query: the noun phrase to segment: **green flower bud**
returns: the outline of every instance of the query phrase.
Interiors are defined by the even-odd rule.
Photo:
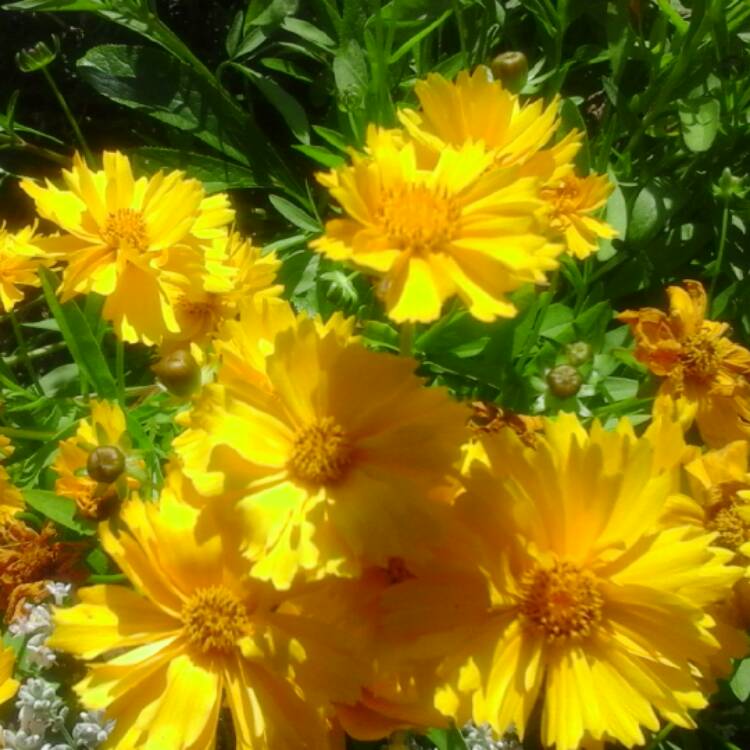
[[[188,396],[200,386],[200,367],[188,349],[177,349],[165,355],[151,368],[161,383],[173,394],[182,397]]]
[[[592,356],[592,347],[586,342],[582,341],[578,341],[566,346],[566,354],[569,364],[573,366],[578,366],[590,360]]]
[[[492,61],[490,65],[491,70],[495,79],[500,80],[505,88],[514,93],[518,93],[526,83],[528,76],[528,62],[526,57],[522,52],[516,51],[509,51],[497,55]]]
[[[125,457],[122,451],[118,447],[110,445],[96,447],[89,455],[86,466],[88,475],[97,482],[104,484],[112,484],[122,475],[125,470]]]
[[[58,37],[53,34],[52,39],[53,50],[43,41],[38,42],[33,46],[27,49],[21,51],[16,54],[16,61],[18,66],[21,71],[27,73],[36,71],[46,67],[55,60],[60,50],[60,45]]]
[[[557,397],[563,399],[571,397],[577,394],[581,387],[583,382],[582,378],[574,366],[563,364],[555,367],[547,373],[547,382],[552,393]]]

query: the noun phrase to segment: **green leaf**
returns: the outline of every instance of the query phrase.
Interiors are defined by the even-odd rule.
[[[750,657],[739,662],[733,675],[729,681],[729,685],[732,691],[739,701],[743,703],[750,698]]]
[[[307,156],[323,166],[330,168],[336,168],[344,164],[345,160],[343,157],[330,151],[324,147],[312,145],[296,145],[292,147]]]
[[[246,31],[252,26],[259,26],[278,25],[286,16],[296,13],[298,6],[298,0],[251,0],[246,13],[245,24]]]
[[[276,72],[280,72],[298,80],[308,83],[313,83],[313,78],[309,72],[299,65],[289,60],[273,57],[264,57],[260,59],[260,63],[267,68]]]
[[[335,45],[334,40],[330,38],[327,34],[309,22],[296,18],[286,17],[281,25],[283,29],[294,34],[326,51],[331,51]]]
[[[61,304],[56,295],[58,280],[52,272],[42,267],[39,271],[42,286],[47,303],[58,324],[64,339],[79,369],[94,386],[100,397],[113,400],[117,398],[117,387],[106,360],[84,316],[74,300]]]
[[[647,241],[655,236],[661,228],[665,220],[666,211],[663,199],[661,195],[654,186],[646,186],[639,193],[634,203],[630,218],[627,237],[629,241],[638,243]]]
[[[77,506],[74,500],[58,496],[54,492],[36,489],[26,489],[22,491],[27,505],[55,523],[82,535],[90,536],[96,534],[96,524],[90,521],[76,517]]]
[[[433,742],[438,750],[468,750],[463,737],[458,729],[454,727],[449,729],[432,729],[428,731],[426,736]]]
[[[6,10],[29,11],[38,11],[42,12],[57,11],[99,11],[106,7],[98,0],[19,0],[21,1],[2,6]]]
[[[310,128],[307,116],[304,109],[299,102],[273,79],[258,73],[238,63],[233,63],[232,68],[240,72],[253,83],[274,108],[279,112],[297,139],[306,144],[310,144]]]
[[[265,143],[266,139],[246,115],[228,104],[219,91],[176,59],[156,48],[116,45],[105,45],[91,49],[76,63],[80,76],[100,94],[127,107],[144,113],[170,126],[189,133],[225,156],[252,168],[257,184],[268,185],[269,147],[248,149],[248,144]]]
[[[605,220],[614,229],[618,232],[619,239],[623,239],[627,236],[628,224],[627,204],[622,190],[615,180],[613,174],[610,174],[610,178],[615,182],[615,187],[607,202],[605,212]],[[611,240],[603,239],[599,241],[599,249],[597,253],[597,259],[601,261],[606,261],[615,255],[616,251]]]
[[[453,9],[449,9],[401,45],[390,57],[389,63],[392,64],[398,61],[420,42],[446,21],[453,13]]]
[[[640,381],[628,378],[609,376],[602,381],[601,386],[606,395],[614,402],[623,401],[627,399],[634,399],[638,392]]]
[[[693,99],[683,100],[678,103],[678,110],[683,138],[686,145],[692,152],[703,152],[710,149],[718,133],[720,124],[721,106],[718,100],[712,97],[701,97]]]
[[[339,99],[344,109],[351,110],[357,109],[363,106],[368,86],[368,70],[364,54],[360,45],[353,39],[338,51],[333,62],[333,71]]]
[[[317,125],[313,125],[313,131],[332,146],[345,153],[350,147],[350,145],[342,134],[332,129]]]
[[[131,152],[136,165],[145,172],[153,172],[160,169],[169,170],[183,170],[190,176],[201,181],[205,190],[209,194],[233,189],[258,187],[252,168],[232,162],[200,154],[180,150],[154,147],[142,147]]]
[[[574,314],[570,308],[561,303],[553,303],[547,308],[539,330],[540,335],[562,343],[570,343],[575,337],[573,327]]]
[[[309,214],[289,201],[277,195],[270,195],[269,200],[276,210],[292,224],[307,232],[314,233],[320,233],[322,228],[318,222]]]

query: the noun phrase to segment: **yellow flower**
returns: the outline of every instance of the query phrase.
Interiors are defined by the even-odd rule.
[[[438,74],[432,74],[415,85],[415,91],[421,106],[421,111],[403,109],[399,111],[399,118],[411,137],[422,147],[438,155],[447,147],[460,149],[467,143],[483,143],[492,155],[494,163],[500,166],[523,163],[529,160],[549,142],[558,127],[558,99],[546,107],[540,99],[522,106],[518,97],[505,89],[499,80],[494,80],[488,67],[480,66],[471,73],[462,70],[453,83]]]
[[[434,167],[421,162],[415,146],[392,134],[371,128],[368,135],[368,153],[352,155],[352,165],[319,177],[348,216],[327,222],[325,235],[311,243],[311,247],[335,260],[350,261],[364,271],[382,278],[379,287],[388,315],[397,322],[412,321],[428,322],[439,318],[444,300],[458,294],[473,316],[484,321],[515,315],[516,309],[505,294],[528,282],[543,283],[545,272],[558,266],[555,259],[561,248],[548,243],[542,235],[546,228],[538,215],[543,205],[538,196],[538,180],[533,177],[518,177],[513,169],[487,171],[493,157],[481,143],[443,148]]]
[[[20,491],[12,482],[5,467],[0,465],[0,523],[12,517],[24,508],[24,503],[22,495]]]
[[[0,309],[4,312],[10,312],[24,296],[24,291],[19,287],[40,287],[40,282],[37,273],[43,253],[36,243],[36,226],[28,226],[14,233],[9,231],[4,223],[0,223]]]
[[[76,435],[59,443],[57,456],[51,467],[59,475],[54,488],[57,495],[75,500],[80,515],[88,518],[99,519],[106,517],[114,510],[119,501],[138,488],[140,482],[134,474],[141,473],[144,463],[131,452],[125,417],[119,406],[113,403],[94,401],[90,405],[91,412],[90,419],[80,421]]]
[[[125,341],[155,343],[165,332],[178,330],[175,314],[164,288],[165,281],[187,277],[200,272],[202,261],[201,244],[222,236],[234,215],[224,194],[206,197],[200,183],[177,172],[134,179],[129,160],[119,152],[103,152],[103,171],[91,171],[77,155],[72,170],[62,172],[68,190],[61,190],[48,181],[45,187],[24,179],[20,185],[34,199],[39,215],[54,222],[68,234],[63,238],[54,238],[54,253],[68,261],[60,287],[63,302],[80,293],[95,292],[106,297],[102,315],[112,321],[119,335]]]
[[[12,648],[0,646],[0,705],[11,699],[17,692],[19,684],[13,677],[13,671],[15,663],[15,655]]]
[[[235,233],[212,240],[205,253],[205,272],[176,280],[168,289],[179,330],[165,334],[165,344],[168,349],[191,343],[204,344],[215,336],[224,322],[236,318],[245,307],[258,303],[262,298],[278,298],[284,288],[274,282],[281,263],[274,253],[264,255],[247,240]]]
[[[707,301],[705,291],[698,281],[684,281],[684,288],[672,286],[667,289],[670,303],[669,314],[653,308],[625,311],[617,317],[629,325],[636,340],[635,356],[647,365],[654,374],[663,378],[659,393],[660,397],[678,399],[680,411],[692,406],[702,439],[714,448],[736,439],[747,439],[750,434],[750,351],[726,338],[729,325],[705,319]]]
[[[225,494],[235,499],[248,525],[247,550],[256,561],[252,573],[285,588],[300,569],[356,575],[361,562],[379,564],[392,555],[423,555],[422,547],[443,528],[436,518],[440,504],[435,498],[458,456],[468,414],[440,388],[426,388],[414,374],[414,360],[369,351],[358,342],[344,340],[341,324],[326,328],[304,318],[295,326],[279,334],[263,368],[233,360],[227,385],[221,368],[217,385],[206,387],[204,396],[187,419],[190,428],[173,443],[190,479],[205,496]]]
[[[578,177],[571,167],[566,173],[547,182],[541,192],[542,198],[547,201],[550,211],[550,228],[563,238],[569,253],[579,259],[585,259],[597,249],[598,238],[612,239],[617,236],[617,232],[605,222],[591,215],[604,206],[613,186],[606,175],[590,175],[586,177]]]
[[[583,740],[617,741],[629,747],[645,742],[644,729],[658,730],[659,716],[680,726],[694,726],[691,711],[707,705],[700,677],[719,647],[706,607],[726,597],[743,570],[729,565],[733,553],[712,545],[714,535],[699,533],[689,526],[661,530],[657,523],[675,483],[671,471],[656,472],[655,444],[649,439],[636,437],[626,419],[611,433],[596,423],[588,434],[573,415],[563,415],[538,435],[535,448],[526,447],[511,430],[502,430],[485,443],[490,465],[477,464],[454,508],[471,536],[456,533],[454,544],[444,550],[432,571],[390,588],[383,596],[390,638],[397,634],[419,659],[437,658],[435,706],[459,721],[490,722],[499,734],[513,724],[522,736],[537,698],[542,701],[541,736],[543,745],[565,750],[588,746]]]
[[[94,662],[75,689],[83,705],[92,710],[104,709],[117,723],[107,746],[120,750],[137,746],[162,750],[208,750],[214,746],[220,709],[227,704],[232,714],[238,749],[249,750],[336,748],[325,714],[328,700],[347,699],[357,693],[362,668],[353,643],[345,635],[307,615],[305,606],[316,594],[310,587],[280,593],[268,584],[247,578],[233,539],[220,535],[216,520],[181,501],[182,478],[172,472],[159,505],[132,500],[124,505],[119,523],[101,524],[101,543],[138,590],[110,584],[79,589],[80,605],[55,611],[55,631],[48,645]]]

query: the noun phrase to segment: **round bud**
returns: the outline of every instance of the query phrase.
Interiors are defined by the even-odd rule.
[[[97,482],[105,484],[110,484],[114,482],[121,476],[125,469],[125,457],[122,451],[118,447],[110,445],[96,447],[89,455],[86,468],[89,476]]]
[[[578,366],[590,360],[592,356],[592,348],[586,341],[577,341],[566,346],[566,354],[569,363],[574,366]]]
[[[552,393],[557,397],[562,399],[571,397],[578,393],[583,381],[580,375],[576,369],[570,365],[563,364],[557,366],[550,371],[547,376],[547,382]]]
[[[526,57],[522,52],[516,51],[509,51],[497,55],[492,61],[490,65],[491,70],[495,79],[500,80],[505,88],[514,93],[518,93],[522,89],[526,82],[528,77],[528,62]]]
[[[165,355],[151,368],[161,383],[173,394],[183,397],[187,396],[200,386],[200,367],[188,349],[177,349]]]

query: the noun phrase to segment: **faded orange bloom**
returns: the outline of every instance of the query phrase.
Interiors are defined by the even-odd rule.
[[[654,308],[624,311],[617,318],[629,325],[636,340],[636,358],[647,365],[654,374],[664,379],[659,392],[660,398],[675,398],[679,409],[693,412],[703,440],[711,447],[719,447],[733,440],[750,437],[750,351],[727,338],[728,324],[705,319],[707,300],[704,288],[699,282],[687,280],[682,287],[672,286],[667,289],[670,305],[669,314]]]
[[[44,583],[69,578],[78,560],[78,552],[73,544],[59,541],[54,527],[48,523],[38,532],[19,520],[9,519],[0,524],[0,610],[4,611],[6,620],[11,620],[26,600],[39,601],[47,596]]]

